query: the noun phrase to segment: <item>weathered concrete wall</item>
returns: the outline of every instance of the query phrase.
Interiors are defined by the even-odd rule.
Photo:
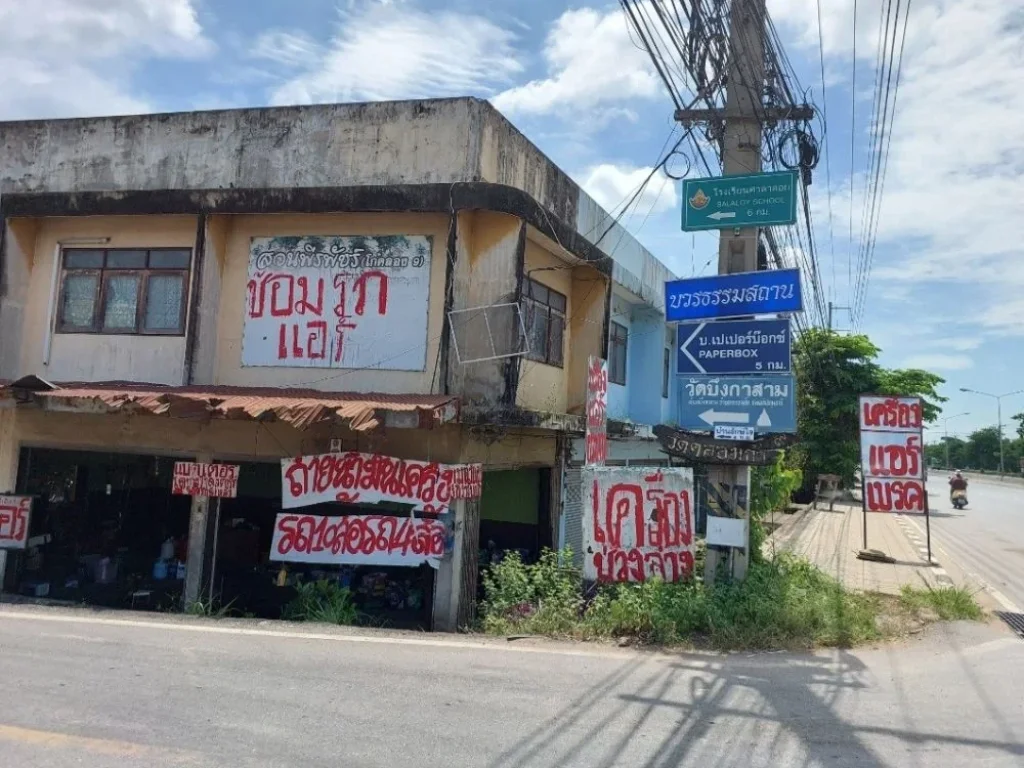
[[[487,359],[514,349],[518,332],[515,312],[509,307],[499,309],[493,306],[514,303],[517,299],[517,274],[525,242],[525,224],[514,216],[486,211],[460,212],[457,217],[456,256],[452,286],[452,348],[449,356],[448,387],[450,393],[460,395],[466,410],[490,411],[500,407],[505,393],[508,361],[504,359]]]
[[[4,241],[4,252],[0,254],[0,379],[14,379],[20,376],[21,344],[27,315],[30,314],[29,295],[38,222],[33,219],[9,219],[7,223]]]
[[[469,99],[436,100],[211,111],[118,117],[0,123],[0,145],[5,149],[0,164],[0,194],[55,191],[172,190],[234,188],[277,188],[428,183],[470,181],[475,178],[478,153],[474,136],[481,102]]]

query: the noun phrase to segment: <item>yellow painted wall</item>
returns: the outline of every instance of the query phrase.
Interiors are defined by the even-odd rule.
[[[225,241],[214,374],[214,383],[244,386],[306,386],[327,391],[333,390],[398,393],[424,393],[432,391],[438,354],[444,310],[445,252],[449,217],[442,214],[356,214],[282,215],[243,215],[232,217]],[[403,329],[407,334],[427,335],[426,369],[422,371],[388,371],[356,369],[241,367],[241,344],[251,239],[257,237],[318,236],[426,235],[432,238],[430,289],[427,327]],[[401,339],[389,343],[398,351]],[[381,348],[382,360],[389,353]]]
[[[568,362],[570,348],[573,342],[568,326],[563,339],[563,368],[524,358],[521,363],[517,405],[526,409],[551,412],[565,412],[567,401],[567,379],[565,366]],[[567,302],[567,325],[574,312],[572,289],[572,266],[531,240],[527,240],[526,247],[524,275],[566,296]]]
[[[570,343],[567,360],[568,391],[566,412],[581,415],[585,410],[588,360],[590,356],[604,357],[604,324],[609,278],[591,267],[582,266],[573,272],[572,291],[574,311],[570,324]]]
[[[59,242],[81,238],[110,238],[109,243],[95,246],[70,244],[66,247],[99,247],[122,248],[176,247],[193,249],[197,224],[195,216],[119,216],[115,217],[56,217],[37,220],[36,236],[30,257],[31,273],[27,288],[23,329],[21,334],[19,376],[34,374],[56,381],[115,380],[119,379],[181,384],[184,337],[151,337],[75,334],[54,334],[49,362],[44,365],[43,354],[46,336],[54,326],[54,317],[49,310],[53,283],[55,250]],[[53,305],[56,313],[58,297]]]

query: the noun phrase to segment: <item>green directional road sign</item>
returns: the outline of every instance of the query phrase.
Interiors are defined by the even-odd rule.
[[[682,230],[693,231],[769,225],[790,225],[796,223],[797,190],[797,171],[782,171],[740,176],[730,176],[683,180],[683,195]]]

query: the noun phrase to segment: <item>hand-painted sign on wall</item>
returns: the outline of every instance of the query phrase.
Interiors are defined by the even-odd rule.
[[[457,499],[470,499],[479,497],[482,491],[482,466],[478,464],[466,465],[446,465],[365,453],[350,452],[339,454],[322,454],[282,460],[282,509],[292,509],[328,502],[342,502],[352,504],[370,504],[389,502],[412,504],[415,511],[437,514],[448,513],[450,502]]]
[[[636,467],[585,467],[582,471],[584,492],[583,536],[585,579],[605,582],[643,581],[655,576],[673,582],[689,578],[693,570],[693,474],[690,468],[653,469]]]
[[[27,543],[32,500],[31,496],[22,496],[0,495],[0,549],[24,549]]]
[[[187,462],[175,462],[172,480],[172,494],[198,496],[236,498],[240,467],[236,465]]]
[[[924,484],[923,427],[923,408],[921,400],[915,397],[862,396],[859,405],[862,472],[864,487],[864,504],[867,511],[884,512],[926,512],[926,492]]]
[[[427,563],[435,568],[444,556],[450,531],[445,522],[431,519],[404,518],[388,515],[315,516],[280,512],[276,518],[270,553],[270,560],[293,562],[415,567]]]
[[[242,366],[361,368],[416,371],[424,369],[426,363],[427,325],[431,267],[431,238],[424,236],[386,236],[378,237],[298,237],[254,238],[251,243],[242,345]]]
[[[585,458],[585,465],[604,465],[608,456],[607,421],[608,365],[606,360],[591,356],[588,361],[588,374],[586,407]]]

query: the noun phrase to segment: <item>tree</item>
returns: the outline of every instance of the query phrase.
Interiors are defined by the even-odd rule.
[[[998,470],[999,462],[999,432],[997,426],[981,428],[970,435],[967,442],[964,459],[964,463],[971,468],[990,470]]]
[[[1024,441],[1024,412],[1015,414],[1010,419],[1017,422],[1016,433],[1017,431],[1018,440]]]
[[[875,362],[880,350],[864,335],[843,335],[826,329],[812,329],[801,334],[794,344],[794,364],[798,389],[798,446],[791,453],[791,463],[804,471],[804,496],[813,489],[819,474],[840,475],[848,488],[860,463],[858,401],[861,394],[881,394],[922,397],[926,422],[932,422],[941,410],[939,405],[944,399],[935,390],[945,380],[934,374],[919,369],[893,370],[883,368]]]

